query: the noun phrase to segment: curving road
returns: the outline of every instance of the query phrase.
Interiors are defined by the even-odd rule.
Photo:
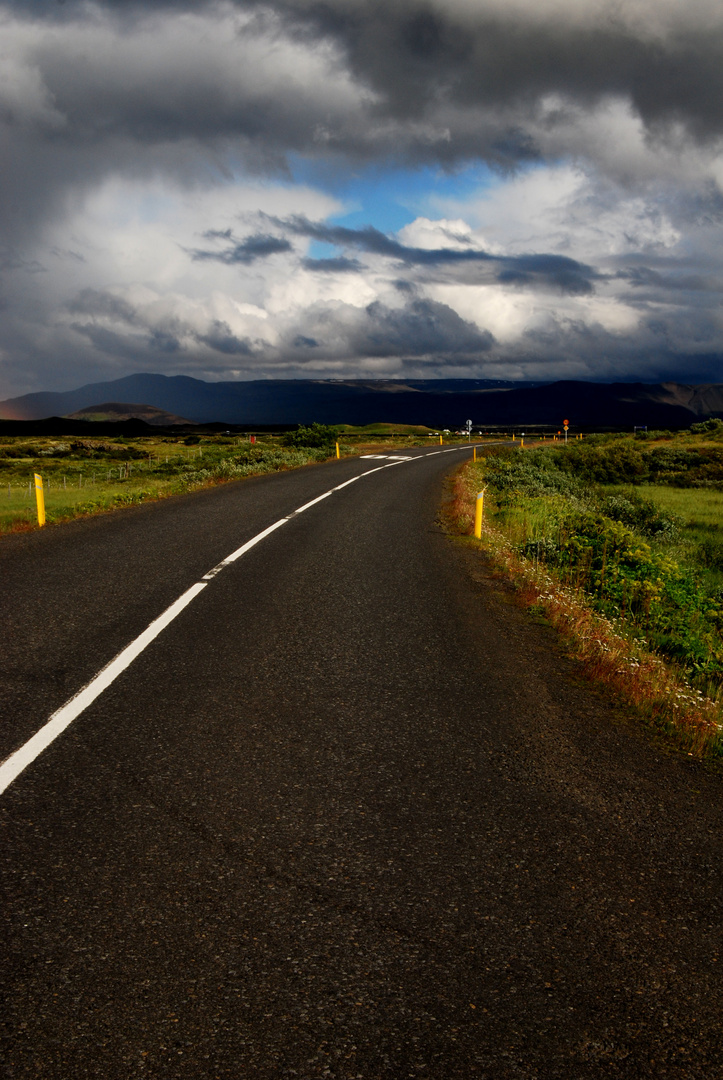
[[[414,452],[410,461],[351,460],[250,480],[124,513],[3,540],[0,555],[3,586],[0,757],[10,759],[65,704],[188,590],[202,584],[191,600],[10,784],[0,798],[5,918],[1,1065],[8,1078],[254,1078],[572,1080],[587,1078],[706,1078],[723,1075],[721,1028],[721,780],[645,741],[606,696],[585,684],[549,634],[510,603],[477,554],[448,542],[435,522],[445,474],[467,453]],[[283,523],[231,562],[225,560],[277,522]]]

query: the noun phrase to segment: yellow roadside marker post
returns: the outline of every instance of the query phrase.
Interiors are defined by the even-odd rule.
[[[340,457],[340,450],[338,440],[336,443],[336,456],[338,460]]]
[[[475,517],[474,534],[477,539],[481,539],[481,535],[484,501],[484,491],[487,489],[483,489],[476,497]]]
[[[476,447],[477,446],[473,447],[473,462],[476,462],[477,458],[476,457]]]
[[[42,476],[34,473],[38,523],[41,527],[45,525],[46,521],[43,484]]]
[[[439,444],[442,445],[443,445],[443,438],[441,434],[440,433],[439,440]]]

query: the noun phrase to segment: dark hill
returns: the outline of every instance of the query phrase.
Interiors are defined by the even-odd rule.
[[[115,422],[136,419],[142,420],[151,425],[158,426],[188,425],[191,421],[151,405],[114,402],[105,402],[100,404],[81,409],[68,415],[68,419],[101,422]]]

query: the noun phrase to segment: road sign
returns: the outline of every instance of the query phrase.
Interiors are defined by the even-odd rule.
[[[563,422],[563,425],[566,430],[569,426],[569,422],[566,418]]]

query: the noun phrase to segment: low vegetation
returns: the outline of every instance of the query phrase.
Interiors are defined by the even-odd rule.
[[[38,472],[43,478],[47,519],[50,524],[74,517],[186,492],[209,484],[295,467],[322,460],[329,456],[329,447],[300,446],[288,447],[280,445],[280,440],[268,437],[251,444],[248,439],[226,436],[204,437],[193,436],[182,438],[51,439],[39,437],[22,440],[10,437],[0,438],[0,531],[35,528],[36,514],[33,474]]]
[[[337,440],[343,456],[427,443],[427,430],[393,429],[391,425],[369,425],[380,430],[313,424],[282,435],[250,436],[193,434],[174,436],[115,437],[104,439],[0,436],[0,532],[25,531],[37,527],[33,475],[39,472],[43,480],[48,525],[77,517],[112,510],[144,501],[176,495],[207,486],[261,474],[296,468],[335,457]]]
[[[486,487],[486,518],[483,542],[494,561],[516,580],[528,600],[574,637],[589,666],[629,694],[654,722],[674,735],[692,754],[723,755],[721,704],[723,693],[723,425],[715,421],[680,435],[656,433],[639,437],[594,437],[565,447],[558,444],[541,449],[491,448],[484,460],[466,467],[460,476],[455,507],[462,530],[471,531],[471,495]]]

